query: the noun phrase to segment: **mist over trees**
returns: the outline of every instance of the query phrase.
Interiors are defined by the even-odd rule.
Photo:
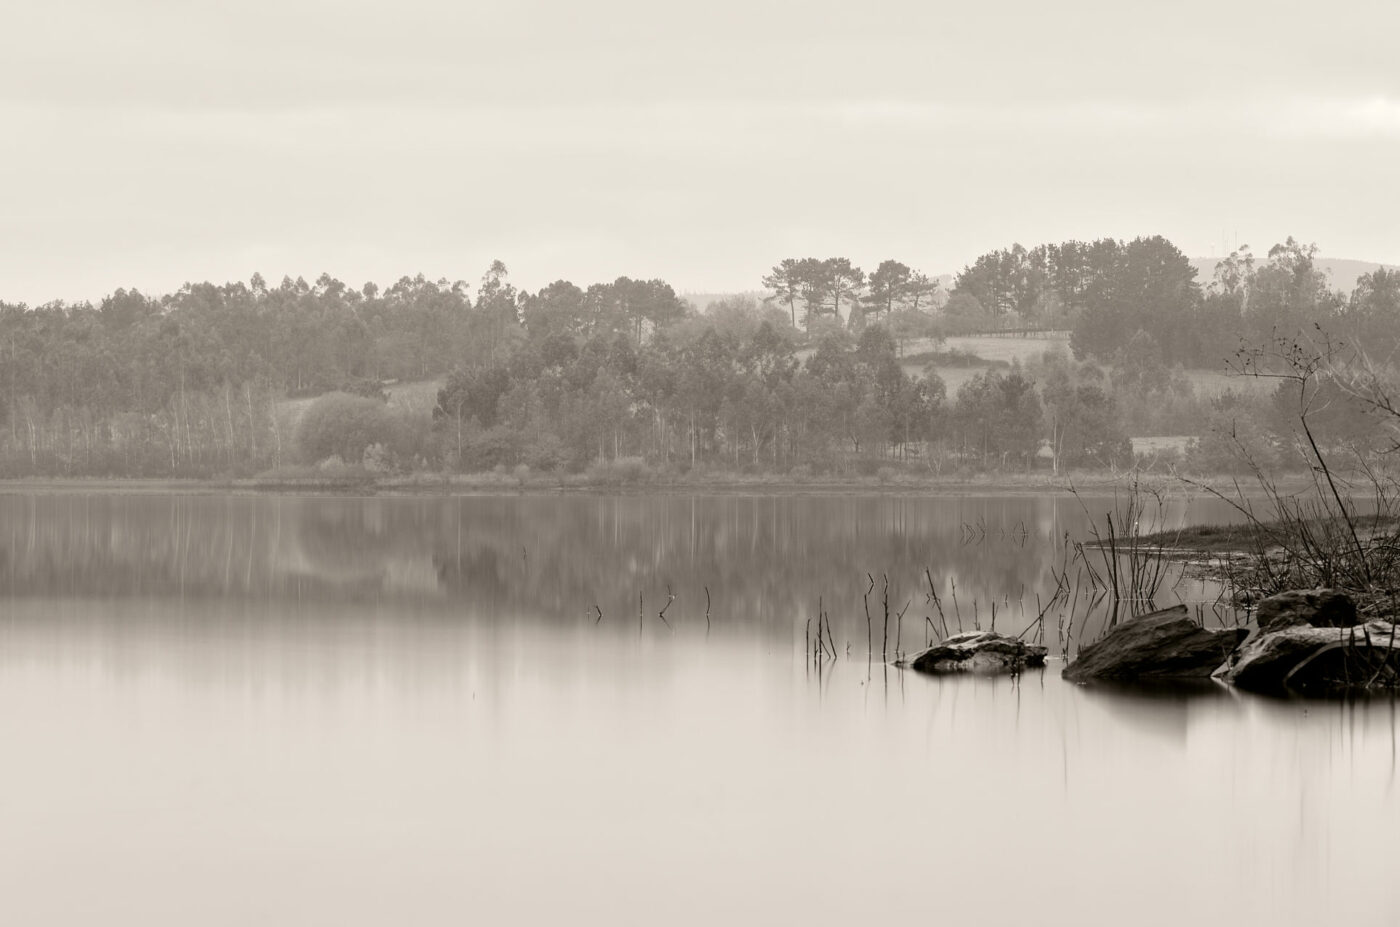
[[[1199,439],[1187,464],[1207,469],[1230,468],[1211,430],[1231,428],[1279,466],[1287,462],[1288,416],[1277,401],[1248,394],[1196,395],[1188,370],[1221,370],[1238,346],[1322,329],[1384,366],[1400,341],[1400,273],[1377,268],[1342,295],[1316,266],[1317,247],[1288,239],[1259,259],[1240,247],[1201,282],[1186,255],[1162,237],[1012,247],[982,255],[954,278],[950,290],[901,260],[884,260],[868,273],[847,258],[785,258],[760,277],[768,298],[728,297],[700,310],[661,280],[624,278],[583,286],[561,279],[530,293],[516,289],[504,264],[493,262],[477,284],[405,276],[384,290],[370,282],[357,289],[333,278],[189,284],[160,297],[120,289],[97,304],[0,305],[0,475],[242,476],[294,464],[334,464],[373,472],[585,469],[617,463],[681,473],[710,467],[732,471],[867,473],[886,465],[922,471],[1120,467],[1133,463],[1130,435],[1193,435]],[[937,346],[959,333],[1067,332],[1069,348],[1013,365],[987,365],[950,392],[939,371],[962,361]],[[1324,439],[1354,443],[1375,429],[1341,394],[1327,398],[1339,410]],[[430,383],[436,399],[414,405],[388,396],[405,383]]]

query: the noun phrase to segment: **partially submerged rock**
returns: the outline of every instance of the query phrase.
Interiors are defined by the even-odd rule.
[[[1306,590],[1293,590],[1270,596],[1259,602],[1256,614],[1256,621],[1261,631],[1269,632],[1291,627],[1308,626],[1318,628],[1345,628],[1357,625],[1359,621],[1356,605],[1345,593],[1330,587]]]
[[[1044,665],[1048,648],[1029,644],[1017,638],[989,631],[973,631],[954,635],[914,657],[910,664],[914,670],[930,673],[942,673],[967,671],[991,673],[1006,672],[1018,672],[1027,667],[1039,667]]]
[[[1252,632],[1242,628],[1207,630],[1191,620],[1185,606],[1176,606],[1118,624],[1098,641],[1082,648],[1076,660],[1064,670],[1063,677],[1072,682],[1106,681],[1163,686],[1210,685],[1211,677],[1241,689],[1263,692],[1321,695],[1343,691],[1400,689],[1400,628],[1388,619],[1360,623],[1355,602],[1339,590],[1323,588],[1282,593],[1261,601],[1258,610],[1260,629]],[[909,665],[923,672],[1015,672],[1044,664],[1047,649],[987,630],[958,634],[916,656]]]
[[[1188,679],[1208,679],[1247,635],[1246,629],[1205,630],[1190,619],[1185,606],[1176,606],[1120,623],[1100,640],[1081,649],[1076,660],[1067,667],[1062,675],[1070,681],[1081,682],[1099,679],[1118,681]]]
[[[1400,641],[1395,623],[1376,620],[1365,624],[1338,628],[1297,625],[1256,632],[1231,657],[1218,675],[1223,681],[1240,688],[1259,692],[1313,694],[1350,690],[1400,688]]]

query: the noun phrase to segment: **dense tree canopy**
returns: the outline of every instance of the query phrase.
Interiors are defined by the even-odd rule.
[[[335,279],[192,283],[160,298],[123,288],[96,304],[0,305],[0,472],[149,475],[243,473],[330,457],[403,469],[584,468],[597,461],[640,458],[658,467],[852,471],[905,460],[929,467],[1114,467],[1131,462],[1128,435],[1200,434],[1206,423],[1250,409],[1251,424],[1278,452],[1290,438],[1280,407],[1239,397],[1209,403],[1196,397],[1182,367],[1218,369],[1238,346],[1318,327],[1378,365],[1392,364],[1400,338],[1400,273],[1383,269],[1362,276],[1349,297],[1335,291],[1316,264],[1317,247],[1288,239],[1257,262],[1247,247],[1222,260],[1203,287],[1187,257],[1163,237],[1012,247],[983,255],[957,275],[950,294],[903,260],[884,259],[868,274],[846,257],[783,259],[764,277],[766,299],[738,294],[697,311],[662,280],[625,277],[584,286],[560,279],[533,293],[518,290],[501,262],[493,262],[476,285],[417,276],[355,288]],[[1046,328],[1069,331],[1072,351],[1020,367],[989,368],[949,394],[927,347],[906,361],[905,350],[957,333]],[[398,383],[424,383],[437,401],[414,410],[388,398]],[[1360,441],[1366,421],[1349,414],[1319,432],[1323,441]],[[1324,387],[1316,401],[1340,408],[1344,396]]]

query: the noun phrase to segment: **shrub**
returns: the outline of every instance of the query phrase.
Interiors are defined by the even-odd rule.
[[[348,394],[377,400],[381,402],[388,403],[389,397],[380,380],[369,378],[348,378],[339,385],[339,391]]]
[[[519,457],[520,435],[507,426],[497,426],[474,433],[466,440],[460,465],[465,472],[483,472],[490,471],[505,473],[507,464],[513,465]]]
[[[652,480],[654,473],[642,457],[620,457],[611,461],[597,460],[585,471],[588,484],[604,486],[618,486],[635,485]]]
[[[368,447],[374,444],[386,445],[393,440],[394,425],[391,413],[383,403],[372,399],[337,392],[325,395],[314,401],[303,415],[297,431],[297,443],[305,459],[313,463],[333,456],[345,461],[362,461]]]
[[[385,407],[392,424],[392,440],[388,447],[392,459],[396,461],[416,461],[421,458],[425,461],[439,458],[439,436],[433,432],[431,415],[428,411],[406,408],[400,405]]]
[[[650,478],[653,474],[643,457],[621,457],[613,460],[613,466],[623,484],[635,484]]]
[[[536,439],[529,442],[522,451],[524,461],[533,471],[555,471],[566,461],[566,450],[560,440],[551,433],[543,433]]]
[[[878,458],[873,458],[863,457],[856,460],[854,464],[854,469],[857,474],[863,476],[875,476],[880,469],[882,468]]]
[[[374,473],[387,473],[391,468],[391,454],[383,443],[374,443],[365,448],[362,459],[362,465],[367,472]]]

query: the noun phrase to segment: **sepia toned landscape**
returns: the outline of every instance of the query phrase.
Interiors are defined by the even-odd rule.
[[[1393,927],[1400,911],[1391,845],[1400,811],[1400,173],[1399,13],[1373,4],[999,4],[714,2],[692,8],[627,0],[168,3],[163,0],[57,0],[5,10],[0,194],[0,925],[833,925],[930,921],[961,926]]]

